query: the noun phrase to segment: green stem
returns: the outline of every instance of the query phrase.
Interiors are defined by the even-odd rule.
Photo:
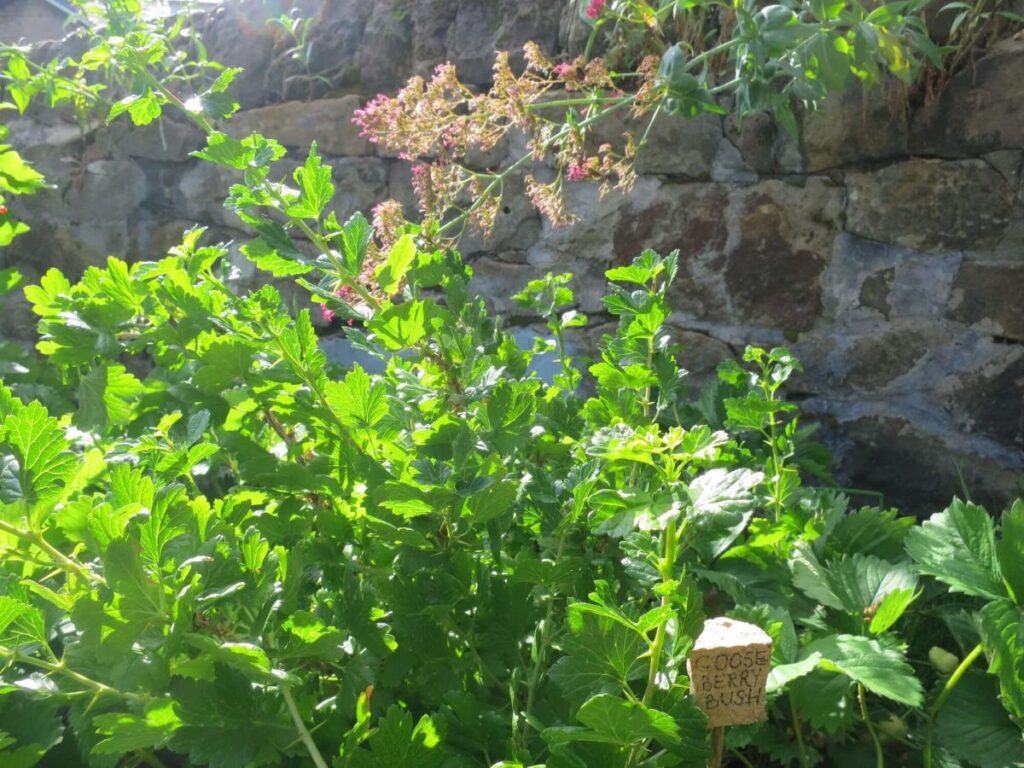
[[[0,519],[0,531],[13,535],[33,545],[48,555],[53,560],[55,565],[67,573],[75,575],[94,583],[104,583],[102,579],[91,572],[85,566],[62,553],[55,547],[45,540],[41,532],[20,528]]]
[[[799,757],[801,768],[810,768],[811,764],[804,740],[802,722],[795,704],[790,696],[790,710],[793,728],[799,751]]]
[[[864,684],[858,683],[857,688],[861,715],[867,730],[872,740],[874,747],[876,764],[876,768],[884,768],[884,758],[881,744],[875,728],[871,720],[867,709],[866,698],[866,692]]]
[[[317,768],[330,768],[321,754],[313,739],[311,734],[304,724],[288,686],[281,684],[279,688],[291,716],[297,732],[307,751]]]
[[[667,633],[668,619],[660,622],[657,626],[654,639],[651,643],[649,652],[650,656],[646,686],[640,702],[645,706],[649,706],[657,688],[657,678]],[[673,579],[673,570],[677,554],[678,539],[675,520],[670,520],[665,528],[663,554],[658,569],[664,585]],[[636,765],[647,742],[634,746],[626,763],[626,768],[631,768]],[[671,599],[667,591],[662,596],[660,605],[664,609],[671,605]]]
[[[537,656],[527,686],[527,698],[523,716],[522,747],[525,748],[525,738],[530,725],[529,721],[535,701],[536,693],[544,667],[544,661],[548,647],[551,641],[551,633],[550,629],[553,619],[556,594],[553,589],[548,594],[544,620],[541,628],[537,651]],[[564,532],[557,543],[554,562],[560,562],[564,549],[566,536]]]
[[[932,768],[933,756],[933,746],[934,730],[937,717],[953,690],[973,663],[983,654],[983,644],[979,643],[971,651],[961,662],[946,682],[929,712],[926,741],[924,751],[924,768]]]
[[[11,658],[17,663],[33,666],[53,674],[62,675],[99,695],[108,695],[122,698],[132,701],[143,702],[147,699],[141,695],[118,690],[83,675],[65,666],[64,662],[50,662],[25,654],[0,647],[0,651]]]

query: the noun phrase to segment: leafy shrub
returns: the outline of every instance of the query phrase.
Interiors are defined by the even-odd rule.
[[[293,314],[273,286],[238,296],[227,285],[226,245],[208,245],[199,229],[157,260],[90,268],[76,285],[54,269],[28,290],[51,378],[11,375],[0,392],[0,752],[4,766],[330,766],[348,768],[676,766],[704,764],[710,752],[704,716],[691,701],[683,663],[706,617],[725,615],[756,623],[774,638],[768,722],[729,730],[728,754],[744,764],[918,764],[1005,766],[1024,760],[1020,728],[1024,713],[1024,502],[995,522],[982,508],[960,500],[922,524],[882,508],[854,508],[831,484],[828,457],[782,392],[798,363],[786,349],[750,349],[694,397],[666,322],[678,257],[647,252],[610,272],[605,309],[619,321],[591,362],[571,358],[564,337],[587,320],[577,313],[568,274],[532,281],[516,298],[548,327],[532,349],[523,349],[467,286],[472,271],[438,235],[439,221],[400,223],[376,233],[362,215],[342,223],[326,212],[335,188],[314,146],[288,185],[273,174],[284,149],[266,136],[232,139],[210,125],[236,108],[226,94],[234,73],[205,63],[198,74],[172,59],[168,79],[156,78],[149,66],[169,50],[163,32],[145,24],[96,40],[99,52],[32,80],[39,93],[82,95],[75,67],[114,68],[124,89],[112,109],[144,124],[169,106],[183,108],[209,135],[199,158],[239,172],[227,203],[255,233],[244,253],[270,275],[295,280],[342,320],[348,341],[374,364],[342,371],[321,352],[308,309]],[[198,82],[196,99],[181,100],[171,86]],[[557,373],[543,381],[535,364],[553,356]]]

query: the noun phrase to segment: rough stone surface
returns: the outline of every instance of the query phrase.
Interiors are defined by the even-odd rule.
[[[848,203],[847,216],[847,231],[872,239],[926,251],[994,248],[1000,245],[1015,215],[1013,194],[1004,177],[982,160],[965,160],[950,162],[931,160],[912,160],[893,164],[875,172],[851,173],[847,178]]]
[[[912,123],[911,149],[915,154],[938,155],[954,158],[979,154],[993,150],[1024,147],[1024,101],[1021,97],[1021,85],[1024,80],[1024,40],[1009,40],[1000,44],[991,53],[958,74],[935,101],[916,115]]]
[[[639,177],[632,191],[600,196],[596,183],[568,183],[568,208],[581,218],[574,227],[554,228],[533,210],[517,178],[511,178],[491,237],[469,232],[462,245],[475,271],[473,287],[497,311],[529,321],[510,299],[527,281],[550,272],[573,272],[579,309],[591,316],[590,326],[572,335],[574,354],[588,356],[610,325],[601,302],[606,268],[627,263],[642,250],[679,251],[680,275],[673,289],[670,327],[694,386],[711,376],[721,359],[740,357],[745,344],[790,345],[806,367],[789,387],[836,454],[841,484],[883,492],[885,502],[927,514],[941,507],[966,484],[974,498],[996,506],[1021,490],[1024,355],[1024,41],[1008,41],[957,75],[935,99],[917,107],[896,87],[833,98],[820,112],[800,115],[802,134],[797,142],[765,115],[732,118],[658,119],[638,160]],[[392,196],[415,215],[409,164],[371,147],[350,122],[354,109],[380,91],[394,92],[411,74],[428,76],[439,62],[451,60],[476,88],[488,87],[496,48],[516,51],[530,38],[559,60],[582,53],[590,30],[568,3],[534,0],[292,0],[291,5],[314,19],[309,61],[295,60],[291,39],[266,21],[277,11],[263,0],[237,0],[201,20],[211,58],[246,68],[233,89],[243,111],[224,127],[238,136],[257,129],[283,142],[290,152],[272,173],[287,183],[313,139],[334,169],[335,211],[342,218]],[[16,264],[30,282],[53,266],[74,277],[112,255],[134,260],[159,258],[193,225],[208,226],[207,241],[230,243],[231,284],[246,291],[266,280],[239,252],[250,233],[222,204],[238,174],[188,158],[203,136],[183,122],[165,120],[142,129],[96,123],[82,131],[67,112],[31,109],[29,115],[8,120],[12,143],[46,175],[53,188],[9,203],[34,229],[0,254],[0,267]],[[35,320],[20,292],[0,298],[0,337],[31,343]],[[526,151],[521,135],[514,135],[471,163],[490,168]],[[647,128],[618,117],[598,130],[594,140],[612,140]],[[351,359],[351,351],[328,337],[337,359]],[[305,300],[286,280],[278,283],[292,301]],[[525,345],[541,330],[524,326],[518,336]]]
[[[364,101],[360,96],[352,94],[340,98],[324,99],[307,103],[291,101],[241,112],[226,122],[225,128],[228,133],[238,138],[257,132],[274,137],[285,146],[305,150],[315,141],[321,154],[340,156],[361,156],[374,154],[374,146],[360,135],[359,129],[352,121],[355,112]]]

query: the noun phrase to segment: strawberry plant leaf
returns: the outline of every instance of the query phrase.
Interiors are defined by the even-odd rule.
[[[991,658],[990,671],[998,677],[1003,704],[1014,717],[1024,721],[1024,613],[1008,599],[993,601],[980,610],[982,638]]]
[[[993,676],[969,670],[953,689],[945,705],[938,715],[936,733],[939,742],[965,762],[988,768],[1015,765],[1024,762],[1024,735],[1019,727],[1012,722],[1006,712],[999,704],[997,696],[999,689]]]
[[[821,664],[823,668],[839,672],[864,685],[868,691],[910,706],[920,706],[923,700],[923,688],[902,653],[891,647],[884,646],[879,640],[854,635],[832,635],[812,642],[804,649],[807,654],[819,653],[822,658]]]
[[[1019,499],[1003,514],[1001,522],[1001,537],[996,547],[1000,570],[1012,597],[1018,606],[1024,606],[1024,500]]]
[[[991,518],[982,507],[957,499],[943,512],[934,515],[908,534],[906,542],[907,552],[915,562],[919,573],[931,575],[949,585],[951,590],[992,599],[1005,597],[1006,593],[996,556],[994,526]]]

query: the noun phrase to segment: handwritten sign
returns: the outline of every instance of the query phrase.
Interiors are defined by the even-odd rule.
[[[707,621],[688,658],[687,668],[691,681],[691,690],[698,705],[707,714],[710,728],[753,723],[765,719],[765,694],[767,679],[770,668],[772,641],[769,635],[755,625],[726,618],[716,618]]]

